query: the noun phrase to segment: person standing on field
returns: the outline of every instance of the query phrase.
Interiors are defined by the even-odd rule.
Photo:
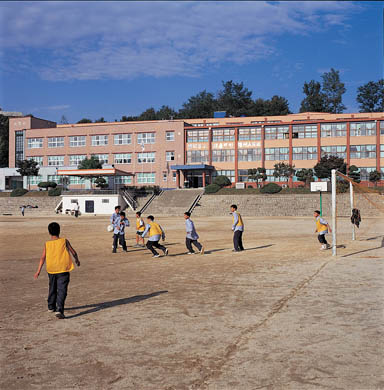
[[[237,205],[234,204],[230,206],[230,209],[233,217],[232,230],[234,233],[233,238],[234,248],[233,252],[239,252],[244,250],[243,244],[242,241],[242,237],[244,229],[244,224],[241,215],[237,211]]]
[[[204,248],[198,241],[199,236],[198,235],[195,229],[194,223],[193,222],[190,218],[191,214],[190,212],[185,212],[184,215],[186,226],[186,246],[188,250],[188,255],[191,255],[195,253],[192,244],[198,249],[200,254],[204,254]]]
[[[330,246],[327,241],[326,238],[326,234],[329,232],[327,231],[332,232],[331,228],[326,220],[324,219],[320,216],[320,211],[315,209],[314,214],[316,224],[316,228],[315,233],[318,233],[318,239],[321,244],[321,246],[320,250],[325,250],[330,248]]]

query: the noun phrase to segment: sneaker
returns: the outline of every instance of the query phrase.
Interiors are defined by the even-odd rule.
[[[55,313],[56,310],[54,309],[48,309],[48,312],[51,313]]]
[[[139,245],[139,247],[145,248],[145,245]]]
[[[139,244],[135,244],[136,245],[132,246],[136,248],[141,247]]]
[[[55,312],[55,315],[57,319],[64,319],[65,317],[63,313],[59,312]]]
[[[168,249],[165,249],[164,254],[164,256],[167,256],[168,254]]]
[[[202,247],[199,253],[202,255],[204,255],[204,247]]]
[[[195,254],[195,252],[189,252],[186,254],[191,255]]]
[[[327,244],[327,248],[325,249],[331,249],[331,245],[329,244]]]
[[[324,244],[323,244],[320,249],[321,250],[326,250],[327,248],[328,247]]]
[[[158,258],[161,256],[158,254],[154,255],[153,254],[152,258]]]

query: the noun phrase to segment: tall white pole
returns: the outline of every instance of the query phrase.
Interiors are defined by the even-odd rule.
[[[350,199],[351,215],[352,217],[352,211],[354,207],[354,192],[352,182],[349,182],[350,188]],[[352,240],[355,240],[355,224],[352,224]]]
[[[332,246],[332,256],[336,256],[337,252],[337,248],[336,235],[337,231],[336,220],[336,170],[334,169],[331,171],[332,175],[331,179],[332,191],[332,237],[333,241]]]

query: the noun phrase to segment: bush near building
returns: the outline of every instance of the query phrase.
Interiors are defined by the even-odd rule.
[[[10,196],[13,197],[17,197],[25,195],[28,191],[27,189],[21,188],[17,188],[12,191]]]
[[[38,187],[41,188],[48,190],[50,188],[54,189],[55,188],[57,187],[57,183],[53,182],[40,182],[39,184],[38,182]]]
[[[230,180],[227,176],[222,175],[218,175],[214,180],[213,184],[215,184],[221,187],[224,187],[232,185],[232,184]]]
[[[272,194],[279,193],[282,189],[282,187],[275,183],[268,183],[260,189],[260,192],[264,194]]]
[[[212,184],[210,184],[205,187],[205,193],[208,194],[212,194],[218,192],[221,188],[220,186],[214,183]]]
[[[48,196],[60,196],[61,194],[61,188],[51,188],[48,192]]]

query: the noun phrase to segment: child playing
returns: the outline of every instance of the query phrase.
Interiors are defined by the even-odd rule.
[[[325,236],[328,232],[332,232],[332,231],[327,221],[320,217],[320,213],[319,209],[314,211],[314,215],[316,222],[316,228],[315,233],[318,233],[318,239],[319,241],[322,245],[320,249],[325,250],[330,248],[330,246],[327,242]]]
[[[114,226],[116,221],[120,219],[120,216],[121,206],[117,205],[116,207],[115,205],[115,210],[113,214],[111,215],[110,219],[110,223],[113,227]],[[112,243],[112,248],[114,248],[114,246]],[[114,240],[114,235],[112,237]]]
[[[194,223],[193,222],[190,218],[191,214],[190,212],[185,212],[184,215],[185,220],[186,224],[186,234],[187,232],[186,241],[186,246],[189,252],[186,254],[191,255],[195,253],[193,249],[192,244],[198,248],[199,252],[199,253],[203,255],[204,253],[204,247],[197,241],[199,237],[195,229]]]
[[[141,212],[137,212],[136,215],[136,243],[135,247],[145,247],[144,242],[144,238],[142,238],[143,233],[145,229],[145,224],[143,219],[141,216]],[[142,241],[142,245],[140,245],[140,241]]]
[[[48,225],[48,230],[52,240],[46,242],[37,271],[34,276],[34,279],[37,279],[45,262],[49,280],[48,311],[53,312],[58,319],[64,319],[64,307],[68,286],[70,279],[70,273],[74,268],[70,253],[75,260],[76,265],[81,266],[76,252],[72,247],[68,240],[59,237],[60,233],[60,225],[54,221]]]
[[[153,247],[163,250],[164,256],[168,256],[168,249],[159,243],[160,237],[164,242],[165,238],[165,233],[161,226],[154,221],[154,217],[150,214],[147,218],[147,222],[148,222],[142,235],[143,239],[148,232],[149,236],[146,246],[154,255],[151,257],[157,258],[161,256],[158,253]]]
[[[233,217],[232,230],[234,233],[233,239],[234,247],[234,252],[239,252],[244,250],[243,244],[242,241],[242,236],[244,229],[244,224],[241,215],[237,211],[237,205],[234,204],[230,206],[230,209]]]
[[[127,248],[125,238],[125,227],[130,225],[128,220],[125,216],[125,212],[121,211],[119,214],[119,219],[116,219],[114,225],[113,249],[112,253],[116,253],[116,252],[117,247],[118,241],[123,248],[123,251],[127,252]]]

